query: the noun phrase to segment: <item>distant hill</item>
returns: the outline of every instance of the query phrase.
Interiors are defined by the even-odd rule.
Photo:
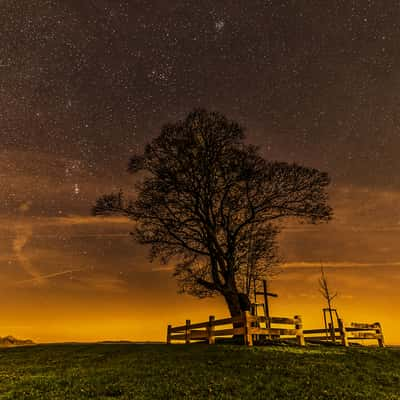
[[[31,340],[21,340],[17,339],[12,336],[8,336],[4,337],[0,337],[0,347],[18,346],[29,345],[31,345],[35,343]]]

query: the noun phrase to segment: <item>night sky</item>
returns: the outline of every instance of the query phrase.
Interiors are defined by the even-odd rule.
[[[315,227],[291,224],[281,236],[282,273],[270,284],[281,296],[272,303],[272,314],[279,316],[303,315],[305,327],[321,326],[323,301],[318,292],[319,265],[322,261],[333,288],[340,292],[336,304],[345,321],[382,322],[388,343],[400,343],[393,312],[400,304],[398,289],[400,281],[400,156],[400,3],[394,0],[318,1],[220,1],[0,0],[0,267],[3,275],[0,284],[1,319],[0,336],[11,334],[40,341],[119,339],[144,340],[163,340],[167,323],[182,323],[185,319],[202,320],[210,314],[222,317],[228,315],[222,299],[204,300],[178,295],[168,267],[146,261],[146,249],[134,243],[129,235],[134,224],[121,218],[105,219],[90,217],[90,208],[99,195],[122,188],[129,193],[132,189],[132,178],[126,171],[129,156],[142,151],[144,144],[159,134],[162,124],[184,118],[189,111],[201,107],[221,112],[246,127],[247,141],[258,144],[264,157],[274,160],[293,161],[328,172],[332,178],[330,195],[336,218],[329,224]]]

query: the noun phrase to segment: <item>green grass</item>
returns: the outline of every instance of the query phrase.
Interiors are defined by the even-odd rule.
[[[400,399],[400,350],[370,348],[310,347],[304,349],[288,346],[247,348],[243,346],[221,345],[210,346],[206,345],[152,345],[95,344],[91,345],[41,345],[31,347],[0,349],[0,399],[136,399],[313,399]]]

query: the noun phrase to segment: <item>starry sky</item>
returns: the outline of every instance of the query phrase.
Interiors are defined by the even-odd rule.
[[[325,265],[332,287],[339,292],[336,304],[345,321],[381,321],[388,341],[400,344],[399,323],[393,317],[393,309],[400,306],[397,288],[400,281],[400,157],[400,4],[395,0],[311,1],[241,1],[156,0],[150,1],[84,0],[0,0],[0,252],[0,298],[2,313],[0,336],[11,334],[40,342],[107,339],[164,340],[166,324],[205,319],[210,314],[223,317],[228,313],[221,299],[200,300],[177,294],[169,267],[147,262],[146,249],[134,243],[129,235],[134,223],[120,218],[91,218],[90,207],[99,195],[121,189],[132,192],[132,177],[125,173],[129,157],[141,151],[146,143],[158,134],[163,123],[176,121],[198,106],[218,111],[246,126],[247,141],[258,144],[264,157],[274,160],[293,161],[329,172],[332,179],[330,195],[336,218],[324,226],[288,225],[279,240],[283,259],[282,271],[270,284],[280,297],[272,301],[273,314],[281,316],[303,315],[305,327],[321,326],[323,302],[316,286],[321,262]]]

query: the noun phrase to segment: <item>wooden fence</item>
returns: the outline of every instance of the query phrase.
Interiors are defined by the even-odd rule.
[[[338,323],[339,327],[333,329],[331,325],[328,329],[317,329],[303,330],[305,340],[310,342],[315,341],[324,341],[336,343],[337,342],[344,346],[349,346],[349,341],[370,340],[377,340],[379,347],[384,347],[384,339],[382,329],[380,323],[378,322],[372,324],[362,323],[352,323],[346,327],[342,319],[338,319]]]
[[[247,310],[241,316],[216,320],[214,316],[209,316],[209,321],[200,323],[191,324],[191,320],[187,320],[185,325],[174,327],[168,324],[167,337],[167,343],[169,344],[173,341],[183,341],[188,344],[192,341],[206,341],[210,344],[214,344],[217,337],[236,336],[243,336],[245,345],[252,346],[254,338],[258,336],[275,337],[294,337],[299,345],[304,346],[305,342],[303,332],[301,316],[295,316],[294,318],[272,317],[267,320],[266,317],[256,316],[251,315]],[[272,327],[272,325],[292,325],[291,329],[276,327]],[[220,329],[215,327],[222,327],[230,325],[229,328]],[[262,327],[263,323],[266,327]]]

